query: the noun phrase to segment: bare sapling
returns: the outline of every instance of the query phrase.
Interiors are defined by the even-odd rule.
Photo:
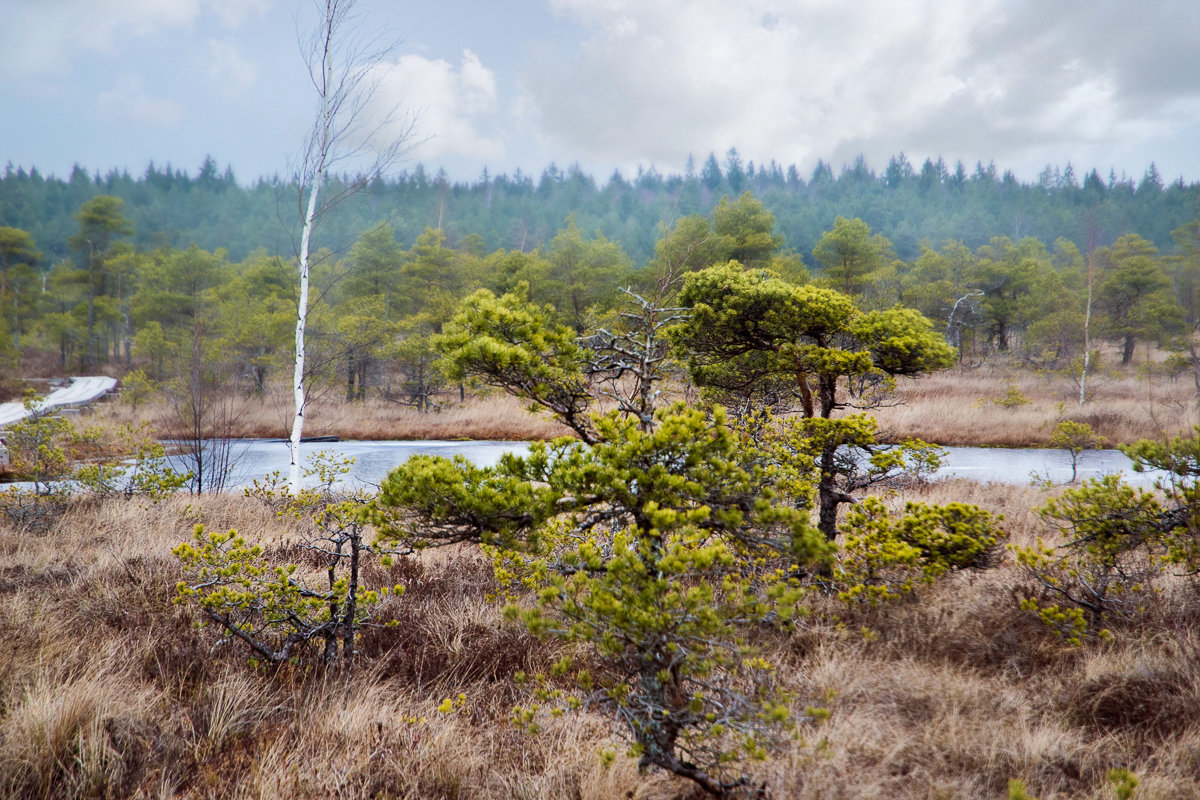
[[[354,195],[395,166],[411,146],[415,120],[392,107],[380,116],[379,71],[395,48],[365,34],[354,11],[354,0],[325,0],[320,4],[321,23],[304,46],[304,57],[318,101],[317,114],[304,147],[297,172],[298,210],[302,224],[297,257],[299,278],[293,380],[294,413],[290,436],[289,491],[299,491],[301,466],[299,451],[308,396],[305,339],[310,303],[310,285],[313,233],[320,219],[339,203]],[[329,173],[338,168],[357,170],[354,178],[339,184],[337,191],[321,195]]]

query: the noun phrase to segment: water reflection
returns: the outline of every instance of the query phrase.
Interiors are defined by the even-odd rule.
[[[994,482],[1010,484],[1027,484],[1034,478],[1047,479],[1056,484],[1067,483],[1071,478],[1071,463],[1069,454],[1062,450],[1014,448],[949,447],[937,478],[959,477],[984,482]],[[1108,474],[1121,474],[1124,480],[1132,485],[1150,488],[1157,478],[1163,477],[1166,473],[1158,472],[1137,473],[1133,471],[1131,461],[1119,450],[1090,450],[1079,454],[1077,476],[1079,481]]]
[[[347,482],[348,487],[372,489],[382,481],[388,472],[414,455],[463,456],[478,466],[493,466],[505,452],[527,453],[528,442],[510,441],[426,441],[347,441],[332,443],[307,443],[300,445],[304,460],[322,450],[334,456],[355,458],[355,462]],[[1069,454],[1060,450],[1008,448],[950,447],[936,478],[958,477],[979,481],[1021,485],[1030,483],[1031,476],[1063,484],[1071,479]],[[276,471],[286,475],[289,462],[288,444],[284,441],[242,440],[236,443],[233,467],[227,485],[233,488],[243,487]],[[1131,462],[1117,450],[1084,451],[1078,462],[1079,480],[1117,472],[1131,484],[1150,487],[1158,474],[1133,472]]]
[[[311,456],[321,451],[338,458],[350,457],[356,460],[343,486],[350,489],[363,488],[369,490],[376,488],[391,470],[414,455],[438,455],[450,458],[460,454],[478,466],[494,466],[505,452],[528,453],[529,442],[511,441],[424,441],[346,441],[331,443],[301,443],[300,450],[303,464],[307,464]],[[235,440],[230,449],[232,463],[225,484],[226,488],[241,489],[278,471],[286,478],[289,466],[289,446],[285,440]],[[170,459],[173,468],[184,472],[192,469],[188,455],[176,455]],[[310,485],[316,482],[315,476],[305,482]]]
[[[312,455],[323,451],[334,457],[350,457],[356,460],[343,484],[342,488],[374,491],[391,470],[414,455],[463,456],[478,466],[494,466],[504,453],[528,453],[529,443],[521,441],[352,441],[301,444],[301,454],[305,464]],[[1066,451],[1028,448],[949,447],[936,478],[961,478],[983,482],[1025,485],[1036,479],[1065,485],[1071,478],[1070,458]],[[227,449],[230,466],[223,485],[226,490],[239,491],[277,471],[286,479],[289,463],[288,443],[282,440],[255,440],[231,440]],[[1135,473],[1128,459],[1116,449],[1082,452],[1078,462],[1078,480],[1116,473],[1132,485],[1149,488],[1165,473]],[[186,455],[169,456],[172,467],[182,473],[193,469],[192,459]],[[0,490],[7,488],[33,488],[31,483],[0,484]],[[207,468],[211,479],[214,462],[210,455]],[[315,478],[309,478],[307,484],[315,484]]]

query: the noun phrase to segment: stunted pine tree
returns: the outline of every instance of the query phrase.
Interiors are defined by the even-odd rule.
[[[837,506],[854,501],[853,493],[899,469],[913,469],[910,460],[927,461],[935,452],[917,440],[885,453],[875,448],[874,421],[857,415],[834,419],[834,412],[846,408],[868,409],[886,398],[898,376],[914,376],[946,368],[954,362],[955,352],[916,310],[900,307],[879,311],[862,312],[848,295],[811,285],[796,286],[768,272],[744,269],[737,261],[686,275],[678,303],[690,310],[684,321],[668,331],[695,384],[746,418],[774,410],[790,410],[798,399],[810,447],[817,449],[819,527],[831,541],[837,534]],[[855,449],[866,458],[850,457]]]
[[[808,461],[776,454],[777,446],[754,441],[728,423],[724,411],[659,405],[657,385],[667,372],[664,328],[678,320],[680,311],[660,304],[670,289],[668,278],[649,299],[631,294],[630,309],[611,326],[584,336],[551,321],[551,312],[512,293],[499,298],[484,290],[466,299],[440,341],[452,376],[497,387],[551,413],[580,437],[533,444],[528,456],[505,455],[495,467],[475,467],[464,461],[424,456],[411,459],[388,476],[373,506],[372,519],[383,540],[416,547],[465,542],[492,544],[499,577],[510,584],[536,586],[536,600],[507,609],[537,635],[577,643],[591,652],[592,671],[562,661],[554,673],[574,678],[572,689],[547,691],[548,704],[594,708],[608,715],[643,769],[657,767],[689,779],[714,797],[737,797],[753,784],[739,767],[763,754],[795,724],[779,674],[750,646],[750,631],[761,625],[784,623],[795,613],[799,590],[791,575],[825,561],[832,550],[809,522]],[[538,702],[515,711],[515,723],[535,730],[542,710]],[[594,409],[599,404],[614,406],[605,414]],[[802,721],[821,716],[805,711]]]

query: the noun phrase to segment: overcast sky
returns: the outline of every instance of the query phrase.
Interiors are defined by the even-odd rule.
[[[1166,180],[1200,181],[1200,3],[1194,0],[447,0],[414,2],[359,0],[365,29],[400,41],[379,81],[383,99],[416,115],[419,141],[406,166],[444,167],[456,180],[521,169],[536,176],[548,163],[578,163],[603,182],[615,168],[630,177],[640,164],[670,173],[736,146],[745,161],[795,163],[805,176],[822,157],[838,168],[861,152],[878,172],[901,150],[917,167],[926,156],[996,163],[1031,181],[1047,163],[1139,177],[1153,160]],[[245,183],[261,175],[286,174],[315,108],[297,42],[298,31],[311,27],[318,16],[310,0],[4,0],[0,35],[0,158],[65,177],[74,162],[103,173],[114,167],[140,176],[150,160],[194,171],[208,153]]]

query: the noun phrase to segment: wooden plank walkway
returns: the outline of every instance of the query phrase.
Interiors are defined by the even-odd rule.
[[[64,407],[81,406],[92,402],[116,388],[117,379],[105,376],[88,376],[84,377],[72,377],[70,385],[53,391],[39,402],[32,412],[24,407],[24,403],[16,402],[0,404],[0,429],[28,417],[31,413],[40,414],[55,408]]]

